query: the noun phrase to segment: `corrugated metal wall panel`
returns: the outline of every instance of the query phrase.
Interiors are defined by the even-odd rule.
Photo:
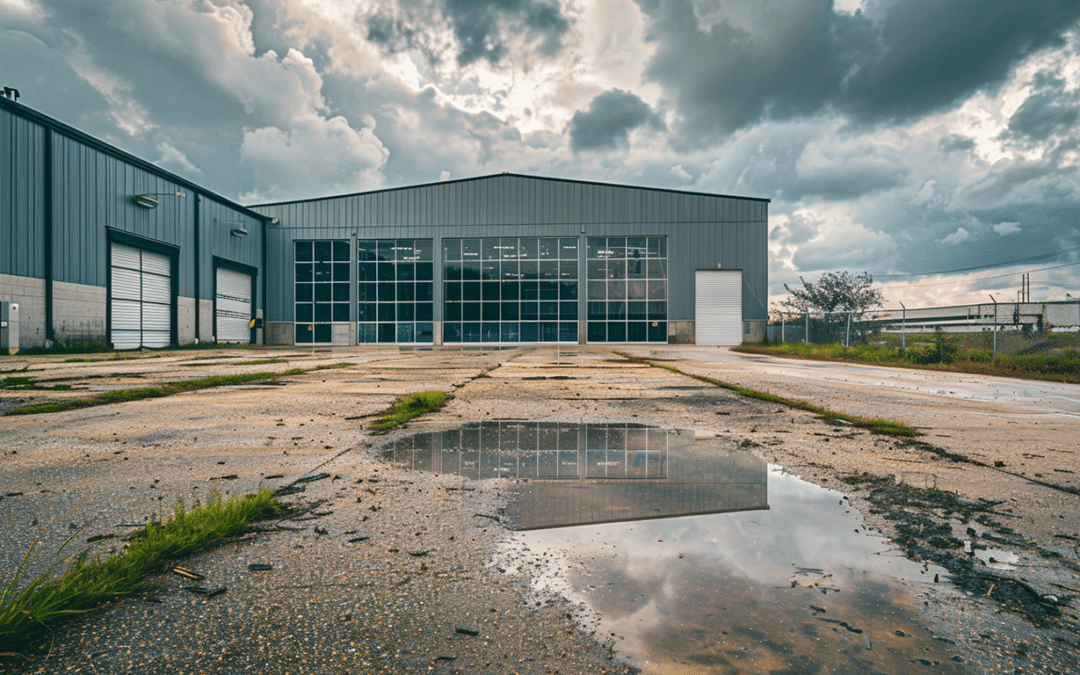
[[[43,181],[45,130],[40,126],[0,108],[0,155],[5,163],[0,173],[0,273],[41,278],[45,276]]]

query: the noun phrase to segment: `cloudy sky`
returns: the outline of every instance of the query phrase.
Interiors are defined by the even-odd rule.
[[[503,171],[770,198],[770,293],[781,297],[784,285],[836,270],[869,271],[881,284],[890,307],[1014,299],[1022,271],[1031,273],[1032,300],[1080,296],[1080,5],[1069,0],[332,0],[0,0],[0,84],[17,88],[25,104],[245,204],[310,197],[489,174]]]

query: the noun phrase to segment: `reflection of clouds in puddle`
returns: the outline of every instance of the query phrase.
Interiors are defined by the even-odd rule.
[[[517,534],[534,551],[570,551],[568,587],[562,590],[566,598],[585,603],[601,616],[600,637],[614,637],[618,651],[648,672],[683,672],[680,668],[694,666],[730,671],[746,668],[758,672],[796,668],[797,672],[852,668],[861,658],[883,672],[905,672],[911,656],[928,646],[913,647],[914,638],[898,638],[894,632],[914,633],[907,593],[894,578],[930,581],[922,566],[898,555],[878,536],[867,533],[840,493],[820,488],[774,469],[769,473],[769,510],[534,531]],[[871,651],[874,640],[882,649]],[[949,657],[939,652],[939,663]]]

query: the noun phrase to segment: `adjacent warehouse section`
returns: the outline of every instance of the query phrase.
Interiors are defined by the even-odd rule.
[[[256,342],[260,336],[246,327],[261,315],[263,300],[257,284],[265,253],[262,239],[265,217],[184,179],[8,99],[0,98],[0,153],[4,166],[0,181],[0,300],[20,305],[20,339],[22,348],[83,341],[109,344],[118,349],[151,348],[213,340]],[[216,293],[217,269],[243,270],[252,279],[241,299]]]
[[[668,343],[733,344],[764,339],[767,316],[767,234],[768,200],[582,181],[503,174],[332,197],[246,207],[12,101],[0,97],[0,219],[0,301],[18,306],[21,347],[90,340],[122,349],[157,348],[203,341],[309,345],[482,345]]]

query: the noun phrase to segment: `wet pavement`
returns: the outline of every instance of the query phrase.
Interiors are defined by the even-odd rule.
[[[534,584],[539,592],[559,592],[593,619],[593,629],[616,640],[616,651],[646,673],[679,673],[705,668],[710,672],[903,673],[926,665],[941,673],[967,673],[963,658],[937,640],[917,621],[915,586],[948,582],[946,570],[909,561],[877,533],[868,530],[841,493],[804,482],[723,438],[696,439],[693,431],[672,431],[632,425],[507,422],[488,422],[403,437],[383,448],[383,457],[409,469],[469,476],[514,478],[519,497],[505,509],[513,528],[524,531],[507,543],[504,553],[507,574],[516,574],[523,568],[543,571]]]
[[[1077,605],[1080,594],[1080,510],[1075,492],[1079,427],[1070,404],[1080,387],[885,369],[854,378],[850,367],[748,358],[721,349],[672,346],[638,351],[679,368],[859,415],[904,420],[925,432],[911,444],[738,395],[595,347],[490,350],[235,350],[145,353],[133,357],[0,357],[4,377],[34,377],[40,388],[0,388],[0,407],[208,375],[346,365],[282,378],[278,384],[249,384],[57,414],[2,418],[0,425],[0,574],[5,580],[34,538],[48,549],[78,531],[78,547],[102,553],[119,544],[129,524],[214,489],[230,495],[326,472],[290,501],[305,514],[271,531],[198,555],[189,563],[230,590],[213,598],[194,598],[169,576],[153,601],[134,597],[58,627],[49,660],[23,669],[29,672],[330,672],[622,672],[630,668],[677,673],[792,672],[967,672],[1072,673],[1079,659]],[[416,433],[447,431],[478,422],[492,423],[501,451],[471,456],[442,452],[462,441],[441,435],[439,452],[425,459],[439,474],[414,472],[378,457],[377,445],[416,443]],[[399,395],[429,388],[453,394],[447,407],[387,436],[372,435],[366,424]],[[736,479],[678,466],[672,447],[714,443]],[[610,424],[594,454],[579,451],[580,425]],[[685,430],[661,441],[645,427]],[[248,563],[273,564],[270,572],[249,573]],[[683,483],[678,499],[658,485]]]

